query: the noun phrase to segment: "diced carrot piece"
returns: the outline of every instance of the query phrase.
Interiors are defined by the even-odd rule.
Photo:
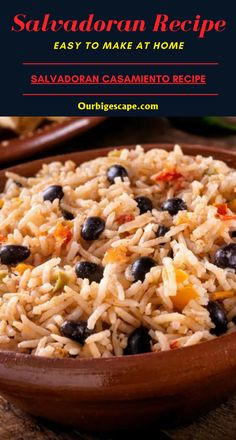
[[[0,199],[0,210],[2,208],[4,204],[4,200],[2,199]]]
[[[171,349],[175,349],[178,348],[179,344],[178,345],[178,340],[174,340],[170,342],[170,347]]]
[[[2,243],[7,241],[7,237],[4,236],[0,234],[0,243]]]
[[[178,216],[178,217],[175,221],[175,225],[177,226],[185,223],[189,223],[189,219],[187,214],[183,212],[179,211]]]
[[[175,309],[181,312],[191,299],[196,299],[198,298],[198,294],[197,292],[191,284],[188,285],[183,287],[178,290],[176,295],[172,297],[171,298]]]
[[[128,261],[127,254],[127,249],[125,246],[121,246],[117,248],[110,248],[106,253],[103,259],[103,264],[112,263],[125,263]]]
[[[15,272],[16,271],[20,274],[18,275],[23,275],[23,274],[26,270],[30,268],[31,269],[33,269],[33,266],[28,264],[23,263],[19,263],[15,268]]]
[[[184,176],[182,174],[173,169],[174,170],[165,170],[156,175],[154,179],[158,182],[158,181],[169,182],[177,179]]]
[[[228,298],[233,297],[235,293],[231,290],[229,291],[218,291],[211,294],[211,299],[214,300],[222,300]]]
[[[235,220],[236,219],[236,215],[225,215],[223,216],[219,216],[222,221]]]
[[[223,216],[227,214],[228,208],[227,204],[218,204],[216,205],[217,209],[217,213],[219,216],[223,215]]]
[[[227,214],[228,210],[228,208],[227,204],[220,204],[216,205],[217,209],[217,213],[216,216],[220,218],[223,221],[232,220],[236,219],[236,215]]]
[[[180,269],[175,269],[176,281],[178,283],[182,283],[188,279],[188,274],[184,271]]]
[[[62,241],[63,244],[67,244],[71,239],[72,237],[72,233],[69,227],[67,226],[65,226],[60,223],[58,223],[54,232],[54,237],[55,235],[56,239]]]
[[[135,217],[133,216],[135,215],[129,214],[124,214],[122,215],[117,218],[117,222],[120,226],[121,225],[128,222],[133,221]]]
[[[39,237],[44,237],[48,235],[49,234],[45,231],[39,233]]]

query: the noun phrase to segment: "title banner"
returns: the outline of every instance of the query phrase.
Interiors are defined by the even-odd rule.
[[[235,7],[232,1],[219,2],[211,1],[153,1],[141,2],[122,0],[116,2],[82,0],[74,1],[35,1],[17,0],[4,4],[4,10],[1,14],[0,26],[2,53],[0,77],[1,96],[0,107],[0,115],[57,115],[90,116],[95,115],[166,116],[235,115],[235,65],[234,61],[236,28],[235,23]]]

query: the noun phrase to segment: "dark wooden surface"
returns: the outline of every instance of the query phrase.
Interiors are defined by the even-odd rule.
[[[236,135],[226,131],[212,129],[196,123],[181,123],[176,119],[169,121],[165,119],[145,118],[113,118],[106,121],[100,126],[49,151],[47,155],[51,155],[83,149],[104,147],[114,145],[161,142],[202,144],[220,147],[236,148]],[[119,438],[132,438],[134,434],[123,433],[121,434],[115,433],[104,436],[84,434],[72,429],[63,428],[44,422],[38,421],[23,413],[0,397],[0,440],[84,440],[105,439],[113,440]],[[173,429],[157,430],[147,435],[143,434],[143,438],[154,436],[158,440],[234,440],[236,436],[236,397],[198,419],[191,424]],[[38,155],[34,159],[42,156]]]

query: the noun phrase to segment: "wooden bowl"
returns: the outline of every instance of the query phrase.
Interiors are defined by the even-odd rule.
[[[0,164],[19,159],[23,157],[28,157],[52,147],[90,129],[105,120],[105,117],[72,117],[62,122],[49,123],[40,128],[35,129],[34,131],[21,136],[17,136],[0,142]]]
[[[57,359],[43,358],[11,352],[0,352],[0,393],[10,401],[31,414],[53,421],[91,431],[115,430],[155,425],[168,426],[195,418],[201,413],[209,409],[236,392],[236,332],[197,345],[165,352],[104,359]],[[184,146],[183,151],[188,154],[201,154],[223,160],[236,168],[236,153],[228,150],[217,150],[200,146]],[[53,160],[71,159],[79,163],[105,154],[111,149],[102,149],[54,157]],[[43,163],[50,162],[51,158],[9,168],[13,171],[28,176],[36,172]],[[148,145],[146,149],[157,147],[171,149],[171,145]],[[0,184],[4,184],[4,170],[0,174]]]

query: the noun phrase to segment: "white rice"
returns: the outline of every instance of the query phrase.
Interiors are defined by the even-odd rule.
[[[170,152],[154,149],[145,153],[140,145],[132,150],[122,149],[78,166],[71,161],[46,163],[36,176],[28,178],[7,172],[8,179],[0,199],[0,244],[15,244],[29,247],[30,255],[20,273],[18,267],[0,264],[0,348],[47,357],[99,357],[121,356],[127,345],[129,335],[138,327],[143,326],[149,330],[151,351],[163,351],[188,346],[214,338],[214,326],[206,306],[219,293],[219,303],[224,309],[228,319],[228,332],[235,331],[236,301],[236,276],[234,270],[217,267],[214,263],[214,255],[219,246],[236,241],[230,235],[230,231],[236,229],[236,217],[226,220],[219,215],[216,205],[228,203],[228,215],[235,215],[230,207],[236,191],[236,172],[222,162],[200,156],[192,157],[184,155],[178,145]],[[76,277],[75,264],[84,260],[105,266],[103,277],[100,284]],[[80,233],[83,222],[90,216],[99,216],[105,220],[105,229],[97,240],[89,242],[82,239]],[[90,334],[82,344],[63,336],[61,326],[68,321],[86,321]],[[132,262],[143,256],[149,256],[157,263],[146,276],[144,281],[134,281],[131,269]],[[159,210],[162,202],[171,197],[178,197],[185,201],[187,209],[172,216],[166,211]],[[52,184],[63,186],[64,195],[63,200],[43,201],[42,191]],[[118,177],[112,185],[107,180],[106,171],[113,164],[119,164],[126,168],[129,177],[122,180]],[[135,198],[139,196],[149,197],[153,203],[153,210],[140,215]],[[160,173],[172,170],[181,175],[168,182],[160,179]],[[171,229],[163,237],[155,237],[160,223]],[[70,232],[67,244],[56,233],[58,227]],[[61,209],[69,210],[74,216],[74,220],[64,220]],[[58,287],[57,282],[62,275],[64,281]]]

